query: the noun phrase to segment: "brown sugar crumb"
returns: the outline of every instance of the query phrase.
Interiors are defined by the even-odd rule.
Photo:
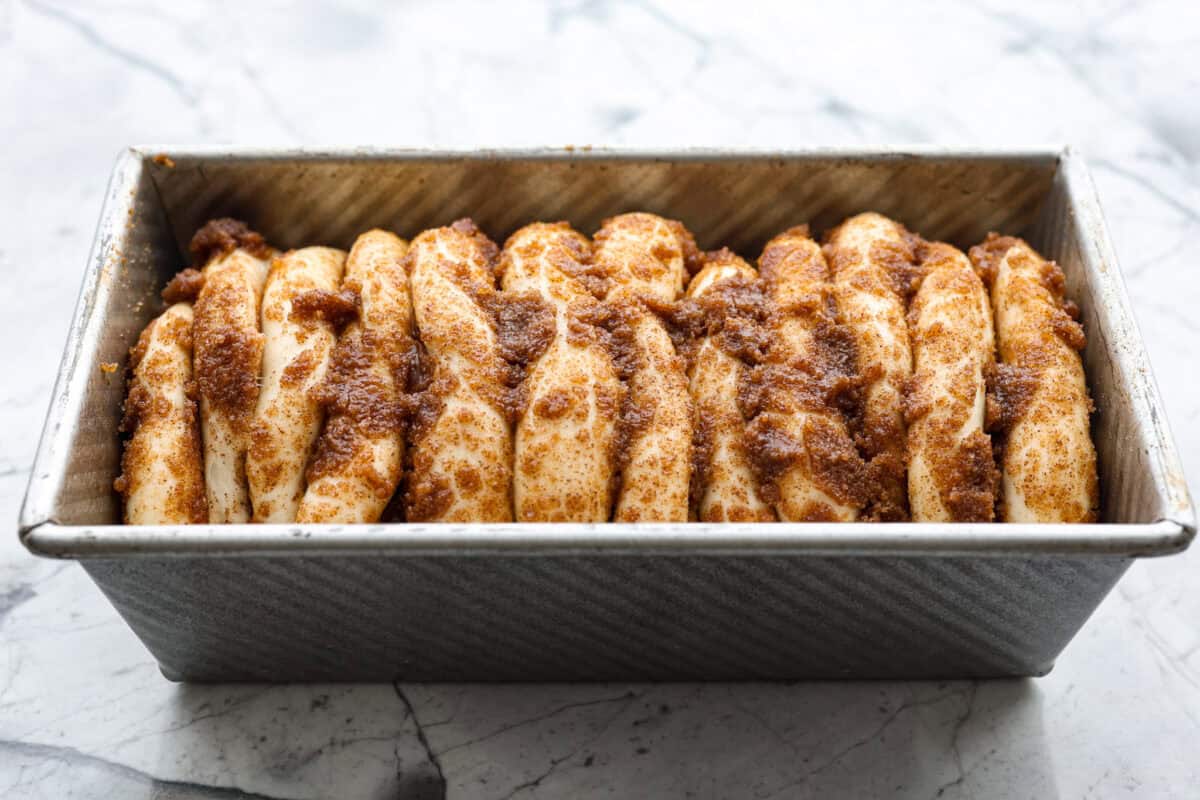
[[[805,450],[817,485],[834,500],[844,504],[860,505],[866,502],[873,487],[863,461],[854,447],[828,420],[811,420],[805,431]]]
[[[225,323],[221,310],[238,301],[236,289],[226,286],[215,292],[207,293],[197,301],[194,327],[195,345],[194,356],[198,395],[212,407],[223,413],[241,432],[252,414],[259,394],[258,380],[264,339],[260,333]],[[211,313],[205,308],[212,303],[216,313]]]
[[[1076,303],[1066,298],[1066,278],[1060,266],[1055,261],[1044,261],[1040,281],[1050,294],[1059,312],[1051,322],[1055,334],[1075,350],[1083,350],[1086,344],[1086,339],[1082,326],[1078,323],[1080,316],[1080,309]]]
[[[990,232],[983,243],[972,247],[969,252],[969,257],[985,285],[989,290],[994,282],[999,265],[1004,256],[1010,248],[1020,243],[1018,238],[1010,236],[1001,236],[994,232]]]
[[[856,350],[853,335],[842,325],[821,322],[814,333],[815,351],[810,361],[797,363],[762,363],[747,371],[739,386],[739,406],[748,420],[777,401],[779,396],[787,396],[789,403],[810,411],[854,414],[859,407],[862,379],[856,368]]]
[[[605,341],[608,334],[599,323],[603,315],[601,304],[570,305],[566,312],[566,338],[569,343],[579,346],[588,346],[595,345],[606,348]]]
[[[452,506],[455,494],[448,481],[444,477],[436,476],[426,478],[407,487],[405,498],[406,518],[408,522],[419,522],[440,519]],[[432,473],[427,467],[420,473],[428,476]]]
[[[612,281],[603,267],[595,262],[591,246],[584,240],[571,236],[562,238],[561,243],[565,246],[566,252],[555,251],[551,259],[552,266],[564,274],[579,282],[585,290],[598,300],[602,300],[611,288]],[[569,224],[564,222],[554,224],[569,229]]]
[[[314,350],[310,348],[303,351],[284,368],[279,382],[284,386],[295,386],[304,382],[311,374],[318,364],[318,359]]]
[[[454,474],[455,482],[461,490],[467,493],[474,493],[479,491],[483,484],[478,470],[467,467],[456,469]]]
[[[448,227],[453,230],[466,234],[475,240],[481,249],[490,269],[495,270],[500,253],[500,249],[492,239],[482,232],[471,218],[462,218],[453,222]]]
[[[381,519],[385,521],[402,521],[409,489],[409,476],[412,471],[413,445],[422,438],[436,422],[442,411],[444,393],[439,395],[430,390],[434,382],[433,364],[422,343],[410,336],[402,345],[394,348],[389,355],[397,392],[397,404],[406,443],[401,481]]]
[[[662,323],[677,353],[682,356],[686,365],[691,365],[695,351],[708,326],[703,307],[696,300],[684,297],[674,301],[667,301],[648,295],[638,299],[635,305],[657,317]]]
[[[769,348],[770,334],[765,325],[751,317],[731,316],[726,318],[717,339],[718,346],[728,354],[746,364],[760,364],[765,358]]]
[[[615,480],[619,481],[620,475],[628,465],[630,446],[654,419],[654,409],[638,402],[631,392],[625,392],[614,435],[613,449],[615,466],[614,475]],[[614,497],[619,494],[619,485],[614,488]]]
[[[335,330],[340,330],[358,315],[358,295],[350,290],[331,291],[320,289],[313,289],[299,293],[292,299],[290,317],[291,321],[322,320],[333,326]]]
[[[187,268],[176,274],[168,283],[161,293],[162,298],[168,305],[180,302],[194,302],[199,295],[204,285],[204,276],[200,271],[192,268]]]
[[[1059,266],[1055,261],[1045,260],[1042,267],[1041,274],[1041,283],[1060,304],[1065,294],[1066,282],[1065,275]]]
[[[985,375],[987,388],[985,419],[985,429],[990,432],[1001,433],[1006,432],[1024,413],[1026,407],[1036,390],[1038,381],[1035,373],[1026,368],[1010,364],[997,363],[989,366]]]
[[[533,411],[536,416],[546,419],[556,419],[562,417],[571,407],[571,393],[566,389],[560,387],[540,398],[534,406]]]
[[[677,220],[667,220],[667,224],[678,239],[682,247],[682,254],[686,270],[689,277],[693,276],[701,270],[705,264],[704,256],[698,247],[692,234],[684,224]]]
[[[699,298],[706,324],[705,335],[716,336],[718,345],[731,356],[749,364],[762,363],[769,347],[770,335],[765,326],[769,318],[770,310],[765,284],[762,280],[736,275],[721,280]],[[718,259],[729,251],[722,251],[716,255]]]
[[[848,326],[837,323],[823,322],[817,326],[815,337],[817,348],[817,362],[820,366],[819,384],[827,404],[853,417],[859,412],[864,375],[859,371],[856,339],[853,332]]]
[[[388,378],[375,372],[372,367],[379,353],[391,344],[371,330],[362,330],[351,336],[343,336],[333,348],[326,377],[311,393],[312,399],[326,410],[328,417],[345,418],[355,429],[371,434],[400,432],[407,411],[403,404],[391,399],[393,393]]]
[[[486,387],[489,400],[502,412],[509,423],[514,425],[525,411],[528,398],[524,379],[529,368],[550,345],[555,334],[555,316],[553,308],[538,292],[500,293],[491,282],[481,283],[473,277],[467,263],[445,264],[454,283],[469,296],[484,313],[496,335],[499,354],[503,363],[494,385]],[[460,219],[449,227],[473,238],[486,259],[488,268],[493,276],[503,267],[499,249],[470,219]],[[428,402],[422,401],[421,415]]]
[[[577,319],[580,324],[585,324],[599,335],[602,344],[612,360],[619,379],[624,382],[630,379],[638,367],[638,352],[636,347],[634,326],[638,312],[628,304],[618,304],[607,302],[602,302],[592,309],[580,312]]]
[[[135,379],[134,374],[148,346],[150,327],[146,327],[136,346],[131,351],[128,390],[123,406],[122,418],[118,428],[119,432],[132,435],[136,431],[141,418],[154,410],[154,396],[146,387],[143,382]],[[163,400],[163,406],[160,410],[164,416],[170,411]]]
[[[868,256],[873,261],[882,266],[894,292],[901,298],[910,298],[915,290],[920,272],[915,251],[913,239],[906,236],[902,241],[878,240],[873,243]]]
[[[639,366],[640,357],[635,340],[635,326],[638,316],[644,312],[639,304],[631,301],[615,302],[601,301],[592,306],[576,310],[568,320],[568,339],[574,342],[584,338],[589,342],[598,342],[611,359],[621,388],[619,394],[605,393],[598,398],[601,412],[617,419],[610,451],[612,467],[611,474],[610,497],[618,497],[621,489],[621,474],[628,462],[630,445],[653,419],[653,410],[639,405],[628,390],[628,384]]]
[[[203,467],[203,452],[199,425],[198,404],[190,398],[186,403],[186,413],[188,418],[193,421],[188,430],[188,454],[184,459],[184,464],[176,466],[176,474],[190,474],[192,477],[182,492],[173,493],[172,499],[178,506],[187,509],[187,518],[194,524],[206,523],[209,517],[207,496],[204,488]]]
[[[639,298],[640,305],[660,319],[685,363],[690,368],[695,352],[704,339],[711,338],[729,355],[749,365],[760,363],[765,357],[771,335],[764,325],[770,313],[763,281],[739,275],[724,278],[708,289],[698,298],[684,298],[670,303],[651,297]],[[724,253],[733,256],[729,250],[707,255],[710,261]]]
[[[322,476],[337,472],[354,460],[360,441],[359,435],[352,420],[345,417],[328,417],[315,451],[305,473],[305,479],[311,484]],[[365,472],[364,477],[375,471],[371,470]]]
[[[993,458],[993,444],[991,438],[982,432],[976,431],[957,447],[947,448],[945,452],[957,454],[951,459],[938,465],[952,474],[953,480],[942,480],[940,484],[951,486],[941,497],[952,520],[989,522],[995,519],[995,505],[1000,473]]]
[[[690,507],[695,510],[700,507],[705,488],[709,481],[709,472],[713,451],[714,427],[713,420],[705,413],[696,413],[693,422],[692,451],[692,464],[690,484]]]
[[[554,310],[547,301],[535,292],[513,294],[497,292],[490,287],[473,287],[461,281],[487,315],[496,334],[501,357],[506,367],[498,403],[510,424],[514,424],[526,410],[527,394],[524,379],[528,369],[550,345],[556,332]]]
[[[768,416],[759,416],[752,419],[746,429],[747,448],[752,457],[751,462],[761,486],[761,493],[765,501],[771,504],[777,504],[780,498],[778,480],[790,467],[803,457],[804,451],[798,442]]]
[[[767,296],[763,304],[747,316],[754,324],[750,329],[751,360],[759,362],[744,371],[738,385],[738,407],[747,423],[745,448],[761,485],[763,499],[772,505],[781,502],[779,481],[796,466],[830,501],[859,508],[878,493],[879,473],[868,468],[847,429],[861,428],[862,386],[872,377],[859,372],[856,340],[852,330],[838,322],[824,262],[810,267],[805,290],[781,292],[777,282],[793,252],[791,246],[767,246],[759,260],[760,280]],[[791,518],[818,521],[837,519],[838,513],[827,501],[813,500],[790,512]],[[779,333],[792,320],[801,320],[811,336],[801,352],[796,352]],[[776,238],[782,240],[808,235],[807,226],[798,226]],[[801,431],[792,430],[796,414],[806,415]],[[759,326],[766,332],[760,341],[753,338]]]
[[[150,326],[148,325],[143,331],[138,340],[129,352],[129,367],[131,375],[144,358],[149,346],[150,336]]]
[[[1070,311],[1065,308],[1060,308],[1050,320],[1051,327],[1055,335],[1062,340],[1074,350],[1081,351],[1086,347],[1086,337],[1083,329],[1079,322],[1071,316]],[[1079,308],[1075,307],[1074,312],[1077,317]]]
[[[555,331],[554,310],[545,299],[535,292],[515,294],[494,292],[487,295],[483,305],[493,323],[497,336],[502,358],[510,364],[527,365],[537,360],[549,346],[553,339]]]
[[[252,230],[242,221],[230,218],[219,218],[210,221],[197,231],[188,246],[197,264],[204,264],[213,258],[221,256],[239,248],[245,249],[257,258],[265,258],[273,251],[260,234]]]
[[[870,508],[865,509],[861,517],[865,521],[879,521],[888,522],[909,521],[910,517],[907,505],[907,467],[904,456],[904,450],[892,450],[878,454],[867,463],[867,485],[873,487],[873,494],[865,500]],[[893,487],[892,491],[884,491],[882,487]]]
[[[100,370],[107,374],[113,374],[118,370],[120,365],[114,362],[102,362],[99,366]]]
[[[454,390],[456,383],[454,376],[444,373],[430,378],[418,388],[410,388],[401,398],[403,409],[408,421],[410,441],[415,443],[422,439],[440,418],[444,404],[444,399]]]
[[[152,161],[156,164],[167,168],[172,169],[176,166],[174,160],[164,153],[160,153],[153,156]]]

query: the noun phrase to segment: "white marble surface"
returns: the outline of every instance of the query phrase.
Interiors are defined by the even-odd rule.
[[[188,687],[170,684],[77,565],[32,559],[17,544],[14,522],[112,158],[127,143],[748,145],[944,143],[990,145],[1071,142],[1088,155],[1195,494],[1200,480],[1200,416],[1194,310],[1200,303],[1200,86],[1197,67],[1200,25],[1195,3],[1003,4],[868,4],[853,15],[836,4],[676,4],[613,0],[541,4],[400,3],[377,17],[371,3],[0,2],[0,312],[0,518],[9,522],[0,542],[0,796],[11,798],[455,797],[484,798],[608,795],[624,797],[1196,797],[1200,789],[1200,552],[1136,564],[1046,678],[1034,681],[922,684]]]

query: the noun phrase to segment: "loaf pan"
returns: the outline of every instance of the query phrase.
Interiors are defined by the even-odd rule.
[[[78,559],[172,680],[603,680],[983,677],[1043,675],[1134,558],[1178,553],[1196,533],[1194,511],[1086,166],[1070,149],[999,152],[961,150],[613,151],[240,150],[153,146],[129,148],[116,163],[20,519],[20,535],[27,549],[43,556]],[[498,242],[526,221],[565,219],[589,233],[609,214],[642,209],[683,220],[705,249],[725,245],[753,258],[771,235],[801,221],[820,231],[859,211],[877,209],[925,235],[968,248],[992,230],[1018,234],[1061,264],[1089,337],[1084,362],[1097,409],[1092,421],[1101,478],[1102,523],[1085,525],[963,524],[584,524],[121,526],[112,482],[118,471],[122,370],[128,349],[159,307],[158,290],[186,261],[184,244],[205,219],[226,215],[244,219],[279,246],[349,245],[356,234],[376,225],[409,236],[468,214]]]

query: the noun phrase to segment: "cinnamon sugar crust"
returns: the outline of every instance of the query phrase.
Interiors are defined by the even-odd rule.
[[[1004,522],[1095,522],[1098,518],[1099,498],[1095,448],[1091,440],[1089,415],[1092,409],[1079,350],[1087,343],[1077,319],[1078,309],[1065,299],[1063,271],[1053,262],[1045,260],[1023,240],[991,234],[985,242],[971,249],[970,257],[990,289],[1000,367],[994,374],[989,416],[1001,441],[1002,491],[999,503]]]

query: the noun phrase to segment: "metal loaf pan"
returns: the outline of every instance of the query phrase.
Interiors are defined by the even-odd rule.
[[[78,559],[173,680],[571,680],[1014,676],[1043,674],[1134,558],[1185,549],[1195,532],[1194,512],[1086,167],[1071,150],[1008,152],[927,150],[754,152],[730,151],[628,152],[565,150],[440,152],[399,150],[273,151],[137,147],[117,160],[20,521],[24,545],[40,555]],[[565,219],[589,233],[608,215],[639,208],[683,220],[705,248],[727,245],[752,258],[772,234],[804,220],[820,232],[849,214],[874,208],[926,235],[967,247],[992,230],[1021,234],[1062,265],[1088,334],[1086,367],[1097,408],[1092,424],[1099,454],[1104,524],[1071,526],[894,524],[480,525],[123,527],[111,485],[119,467],[118,422],[124,382],[100,364],[119,362],[158,307],[158,289],[185,262],[183,247],[195,228],[214,215],[240,216],[283,248],[322,243],[347,247],[357,233],[378,225],[406,236],[469,214],[498,241],[527,221]]]

